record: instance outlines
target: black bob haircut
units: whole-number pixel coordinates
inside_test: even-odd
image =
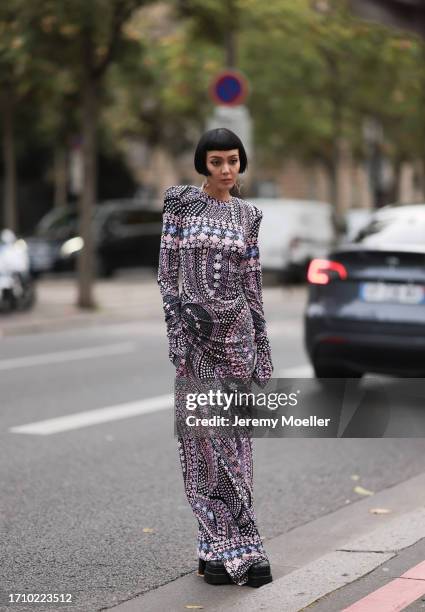
[[[248,163],[245,150],[241,140],[234,132],[226,128],[217,128],[205,132],[201,137],[196,148],[194,159],[195,168],[198,173],[207,176],[211,175],[206,166],[207,151],[216,150],[226,150],[239,149],[240,168],[239,172],[242,173],[246,170]]]

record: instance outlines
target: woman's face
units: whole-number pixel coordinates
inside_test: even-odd
[[[230,190],[235,184],[240,168],[239,149],[233,149],[228,151],[218,150],[207,151],[207,155],[206,164],[207,168],[210,173],[208,177],[208,182],[211,186],[219,191]]]

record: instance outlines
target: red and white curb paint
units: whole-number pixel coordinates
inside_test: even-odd
[[[340,612],[399,612],[425,594],[425,561],[423,561],[410,569],[399,577],[361,599],[347,608],[345,608]]]

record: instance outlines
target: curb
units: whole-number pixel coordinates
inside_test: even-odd
[[[367,612],[386,611],[399,612],[403,610],[413,612],[423,611],[425,607],[425,560],[425,541],[424,539],[400,552],[390,560],[364,576],[341,589],[336,590],[305,608],[305,612]]]
[[[110,608],[119,612],[158,612],[169,609],[174,611],[187,609],[186,605],[199,606],[206,611],[223,612],[231,608],[241,612],[253,612],[261,609],[270,612],[298,612],[328,594],[360,578],[380,565],[393,558],[401,551],[425,537],[425,472],[415,477],[331,513],[265,542],[265,546],[271,561],[274,581],[256,590],[236,586],[218,587],[208,585],[193,572],[165,585]],[[390,509],[391,514],[372,514],[370,510],[377,507]]]
[[[231,607],[238,612],[253,612],[257,610],[266,610],[270,612],[298,612],[332,592],[353,582],[394,557],[402,550],[414,544],[425,537],[425,506],[402,516],[365,536],[349,541],[340,548],[291,573],[275,582],[261,588],[261,592],[256,592],[239,604]],[[225,608],[221,607],[217,611],[224,612]]]

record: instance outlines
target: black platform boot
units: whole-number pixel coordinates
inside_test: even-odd
[[[248,571],[248,580],[247,585],[253,587],[258,587],[273,581],[271,573],[270,564],[266,561],[261,561],[252,565]]]
[[[226,571],[224,564],[218,560],[207,561],[204,570],[204,581],[210,584],[216,585],[227,584],[232,583],[231,577]]]

